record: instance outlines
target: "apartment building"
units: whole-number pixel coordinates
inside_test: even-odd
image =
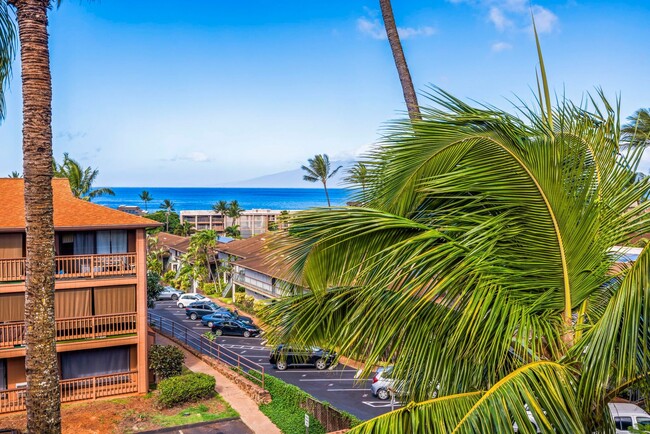
[[[268,299],[277,298],[303,289],[302,285],[291,273],[289,268],[285,263],[275,260],[270,245],[271,236],[267,234],[230,242],[226,244],[218,244],[216,248],[218,252],[218,260],[223,263],[230,264],[231,270],[232,283],[235,288],[238,286],[244,288],[246,295],[250,295],[258,299]]]
[[[53,179],[53,194],[55,237],[55,311],[57,348],[61,381],[61,401],[66,402],[144,392],[148,390],[146,299],[146,228],[160,226],[157,222],[78,199],[73,196],[67,179]],[[0,203],[4,204],[0,217],[0,413],[25,410],[25,311],[25,246],[24,185],[22,179],[0,179]]]
[[[278,218],[283,211],[266,209],[253,209],[244,211],[236,221],[229,217],[211,210],[188,210],[180,212],[180,223],[188,222],[197,230],[211,229],[221,234],[225,233],[225,228],[235,225],[239,225],[240,234],[242,238],[249,238],[267,232],[272,224],[278,223]]]

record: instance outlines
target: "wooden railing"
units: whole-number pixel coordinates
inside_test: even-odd
[[[57,279],[65,279],[72,278],[113,276],[132,275],[136,275],[136,253],[121,253],[119,254],[93,255],[81,255],[59,256],[55,257],[55,271]],[[20,281],[25,280],[25,258],[17,258],[13,259],[0,259],[0,282]]]
[[[60,381],[61,402],[71,402],[75,401],[96,399],[102,397],[128,394],[137,392],[137,371],[128,372],[64,380]],[[0,413],[4,413],[25,410],[26,389],[11,389],[0,391]]]
[[[66,318],[56,320],[56,335],[57,341],[62,341],[78,339],[88,339],[133,333],[137,333],[136,322],[137,313],[126,313],[120,314],[103,315],[77,318]],[[0,324],[0,348],[4,348],[24,345],[25,326],[23,322]]]

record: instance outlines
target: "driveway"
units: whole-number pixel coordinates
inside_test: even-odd
[[[266,346],[263,338],[250,338],[223,336],[218,338],[216,342],[264,367],[266,373],[281,379],[286,382],[297,386],[319,400],[328,402],[338,409],[346,411],[363,420],[367,420],[390,411],[391,407],[390,401],[383,401],[373,397],[370,389],[371,379],[355,380],[356,369],[340,363],[330,369],[319,371],[314,368],[304,367],[290,367],[284,371],[279,371],[269,364],[269,358],[270,348]],[[210,330],[198,321],[192,321],[186,317],[184,309],[177,308],[175,303],[170,301],[158,301],[155,308],[150,311],[155,314],[175,321],[201,334]]]

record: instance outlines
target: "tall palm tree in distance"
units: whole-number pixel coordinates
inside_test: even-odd
[[[238,238],[240,234],[238,227],[237,221],[245,210],[241,208],[237,200],[232,200],[228,205],[226,213],[227,216],[232,219],[232,223],[231,227],[233,228],[228,235]]]
[[[620,129],[623,134],[623,142],[628,145],[646,147],[650,146],[650,109],[643,108],[638,110],[631,116],[627,118],[628,122]]]
[[[12,61],[14,57],[16,37],[14,21],[8,6],[12,6],[16,13],[20,51],[23,106],[23,164],[26,242],[25,323],[26,334],[25,338],[26,350],[25,366],[27,383],[27,431],[35,433],[59,433],[61,429],[59,375],[55,335],[54,292],[54,239],[52,183],[53,171],[51,116],[52,91],[48,41],[48,10],[51,2],[47,0],[0,0],[0,117],[5,115],[4,95],[3,90],[7,82]]]
[[[365,164],[361,162],[358,162],[353,166],[347,170],[348,176],[343,180],[347,183],[356,186],[361,187],[363,193],[365,193],[366,187],[368,180],[368,172],[367,168]]]
[[[327,154],[318,154],[313,157],[315,158],[308,159],[308,166],[302,165],[301,169],[307,173],[303,176],[303,180],[314,183],[320,181],[323,185],[325,191],[328,207],[332,206],[331,205],[327,187],[327,180],[333,177],[343,166],[338,166],[335,170],[331,171],[329,158]]]
[[[227,214],[228,210],[228,205],[227,201],[223,200],[220,200],[212,205],[212,208],[215,213],[220,214],[224,216]]]
[[[147,190],[143,190],[139,195],[139,197],[143,202],[145,207],[145,211],[148,211],[148,202],[150,202],[154,199],[153,198]]]
[[[421,115],[418,102],[411,75],[406,61],[395,20],[390,0],[381,0],[379,1],[387,37],[390,45],[400,81],[408,111],[411,120],[421,119]]]
[[[114,196],[115,194],[112,189],[104,187],[105,188],[92,189],[92,186],[99,174],[99,170],[91,167],[83,168],[79,162],[69,157],[68,153],[64,153],[63,161],[59,166],[53,159],[54,176],[68,178],[72,192],[75,197],[85,200],[90,201],[99,196],[106,195]]]
[[[169,230],[169,216],[171,212],[175,210],[174,208],[175,206],[174,202],[168,199],[164,199],[159,208],[165,210],[166,216],[166,232],[170,231]]]
[[[9,175],[8,177],[11,178],[22,178],[20,172],[16,171],[12,171]]]

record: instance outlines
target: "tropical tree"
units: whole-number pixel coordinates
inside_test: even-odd
[[[308,159],[308,166],[304,165],[300,168],[307,173],[303,177],[304,180],[312,183],[320,181],[323,185],[325,191],[328,207],[331,206],[330,200],[327,188],[327,180],[334,176],[342,166],[338,166],[335,170],[331,171],[329,158],[327,154],[316,154],[313,159]]]
[[[421,118],[417,97],[402,47],[390,0],[381,0],[379,1],[386,32],[398,73],[409,115],[412,120],[416,120]]]
[[[143,190],[139,195],[139,197],[143,202],[145,207],[145,211],[148,211],[148,202],[150,202],[154,199],[153,198],[147,190]]]
[[[390,125],[383,142],[367,156],[372,168],[363,207],[339,207],[308,210],[295,215],[277,253],[311,291],[277,301],[262,313],[269,342],[335,346],[339,353],[364,362],[366,372],[381,362],[394,364],[392,375],[398,393],[410,404],[353,428],[351,433],[441,433],[512,432],[515,422],[520,433],[535,433],[529,414],[542,432],[614,432],[607,403],[623,390],[648,377],[650,362],[650,328],[646,321],[650,314],[650,248],[646,246],[633,264],[619,263],[622,254],[612,247],[628,244],[635,235],[650,232],[650,206],[646,201],[632,207],[650,192],[650,180],[634,176],[643,152],[638,148],[620,149],[620,115],[602,94],[588,98],[596,106],[579,106],[562,99],[552,108],[544,74],[538,109],[524,106],[517,116],[490,106],[475,107],[435,88],[431,93],[432,106],[424,109],[422,122],[403,120]]]
[[[21,174],[17,171],[12,171],[11,174],[8,175],[9,178],[22,178]]]
[[[240,238],[241,234],[240,230],[239,229],[239,225],[231,225],[233,226],[226,227],[225,230],[225,235],[232,238]]]
[[[650,145],[650,109],[644,108],[638,110],[631,116],[627,118],[628,122],[621,128],[624,143],[634,146],[646,147]]]
[[[195,230],[194,226],[188,221],[185,221],[181,224],[179,224],[174,232],[179,235],[187,237],[188,236],[192,235],[192,234]]]
[[[172,201],[168,199],[164,199],[162,203],[160,204],[159,208],[165,211],[166,219],[165,223],[166,223],[165,227],[166,232],[169,232],[169,214],[176,210],[174,209],[175,205]]]
[[[228,205],[226,213],[227,216],[232,219],[232,223],[230,227],[230,235],[229,234],[228,228],[226,228],[226,234],[233,237],[238,238],[240,237],[239,225],[237,225],[237,221],[245,210],[241,208],[237,200],[232,200]]]
[[[48,9],[51,2],[47,0],[0,0],[0,119],[5,116],[4,89],[7,84],[14,55],[16,39],[20,42],[20,51],[23,105],[23,163],[26,241],[25,326],[26,357],[25,362],[27,385],[26,405],[27,409],[27,431],[42,433],[57,433],[61,431],[59,374],[56,350],[54,312],[54,236],[52,190],[51,74],[49,65],[48,26]],[[14,17],[9,11],[9,6],[13,7],[18,28],[18,35],[15,30]]]
[[[54,176],[68,178],[73,195],[78,198],[89,201],[104,194],[113,196],[116,194],[109,188],[92,189],[92,185],[99,173],[99,169],[94,169],[90,167],[83,168],[77,161],[69,157],[68,153],[64,153],[63,162],[59,165],[53,159],[53,166]]]
[[[353,166],[347,170],[348,176],[344,180],[345,182],[354,186],[361,187],[363,193],[365,193],[368,175],[367,174],[368,170],[365,164],[361,162],[358,162]]]
[[[225,215],[228,213],[229,205],[228,207],[228,202],[224,200],[221,200],[212,205],[212,207],[213,211],[218,214]]]

